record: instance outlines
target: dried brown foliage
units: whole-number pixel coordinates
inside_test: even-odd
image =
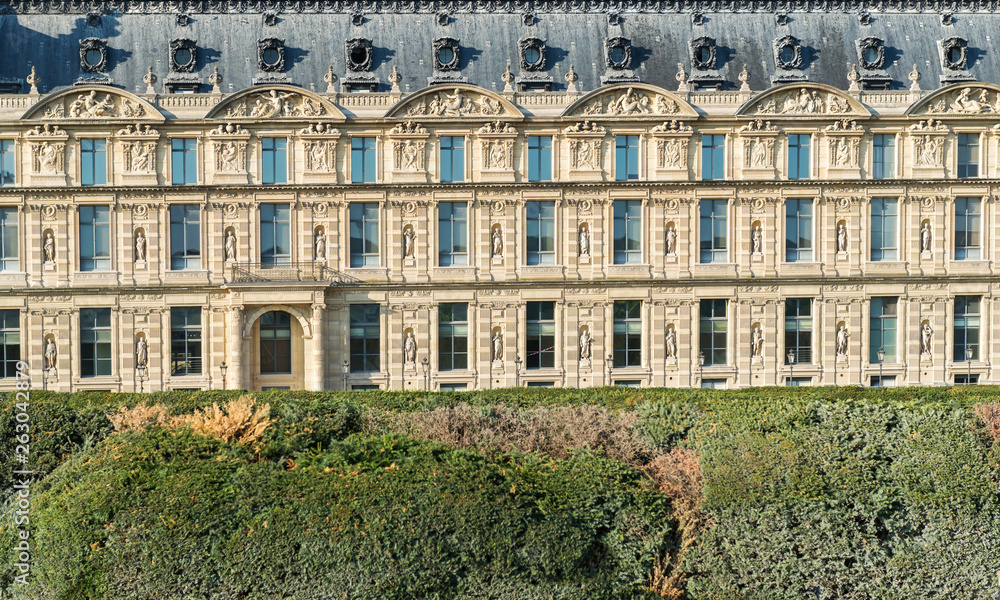
[[[985,425],[988,432],[994,440],[1000,442],[1000,403],[990,403],[986,404],[979,404],[974,407],[975,413],[982,421]]]
[[[270,405],[266,404],[262,407],[254,409],[254,400],[250,395],[245,395],[230,401],[222,408],[216,403],[204,411],[197,410],[191,415],[169,416],[166,407],[159,404],[148,406],[144,403],[137,406],[133,409],[121,408],[117,414],[109,415],[109,419],[115,428],[116,433],[124,431],[141,431],[150,426],[161,426],[175,428],[190,426],[195,432],[208,437],[215,437],[228,442],[236,441],[241,444],[249,444],[257,441],[273,420],[269,418]]]

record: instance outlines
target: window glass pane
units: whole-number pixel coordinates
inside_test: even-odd
[[[871,300],[870,330],[871,334],[870,343],[870,363],[878,364],[878,353],[879,349],[884,349],[884,362],[891,363],[896,361],[897,298],[882,298],[876,297]]]
[[[614,241],[614,264],[640,263],[642,258],[641,253],[641,201],[620,201],[614,201],[614,221],[613,225]]]
[[[543,181],[551,181],[552,162],[551,151],[552,140],[551,136],[529,136],[528,141],[529,164],[528,167],[528,180],[532,182]]]
[[[981,216],[980,211],[980,199],[976,197],[960,197],[955,199],[955,260],[976,260],[980,259]]]
[[[525,204],[527,250],[526,263],[530,265],[555,264],[555,203],[547,201],[532,201]]]
[[[969,178],[978,177],[979,139],[979,134],[963,133],[958,134],[958,178]]]
[[[727,244],[727,225],[726,216],[728,204],[727,200],[701,200],[700,205],[700,244],[701,254],[700,259],[702,263],[723,262],[728,261]]]
[[[727,329],[726,302],[723,298],[716,300],[701,300],[700,305],[700,355],[704,360],[704,365],[724,365],[727,361]]]
[[[642,333],[641,301],[630,300],[628,301],[615,301],[613,308],[613,366],[617,368],[624,367],[639,367],[642,363],[641,347]]]
[[[16,161],[15,163],[16,149],[14,140],[0,140],[0,186],[5,185],[15,185]]]
[[[702,179],[707,180],[722,179],[724,176],[724,135],[702,135]]]
[[[812,261],[812,199],[787,199],[786,204],[786,262]]]
[[[18,209],[15,207],[0,207],[0,271],[15,271],[19,270],[18,223]]]

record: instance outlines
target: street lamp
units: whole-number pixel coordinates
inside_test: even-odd
[[[608,354],[606,359],[607,369],[607,385],[613,385],[612,378],[612,373],[613,361],[614,359],[613,354]]]
[[[226,377],[228,366],[224,360],[220,366],[222,385],[222,390],[225,391],[227,383],[226,382]]]
[[[884,388],[883,375],[883,368],[884,360],[885,356],[884,347],[880,347],[877,352],[877,356],[879,365],[879,386]]]
[[[143,383],[146,378],[147,374],[147,369],[146,365],[141,365],[136,368],[136,377],[139,383],[139,392],[142,393],[144,392],[144,388]]]
[[[515,387],[519,387],[519,380],[520,368],[522,361],[521,357],[517,354],[514,361],[515,365]]]
[[[424,387],[425,391],[429,391],[429,362],[426,357],[422,359],[421,364],[424,380]]]
[[[788,384],[790,386],[794,385],[794,366],[796,357],[794,349],[790,348],[787,353],[787,360],[790,367],[790,372]]]
[[[48,373],[51,368],[50,366],[43,367],[42,379],[43,387],[43,391],[47,390]]]
[[[700,349],[698,355],[699,373],[699,377],[698,382],[700,387],[703,382],[703,370],[705,359],[704,352]]]
[[[966,344],[965,351],[965,356],[967,364],[967,377],[966,384],[971,386],[971,363],[973,356],[973,350],[972,345]]]
[[[349,359],[345,358],[342,363],[343,381],[343,388],[346,392],[347,388],[347,384],[348,374],[350,370],[350,363]]]

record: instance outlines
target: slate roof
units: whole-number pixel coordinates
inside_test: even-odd
[[[103,38],[110,48],[108,74],[115,85],[137,93],[146,90],[142,77],[150,65],[161,82],[169,75],[168,47],[171,39],[188,38],[197,42],[199,56],[195,73],[209,91],[208,77],[216,66],[223,77],[223,93],[250,87],[257,71],[257,39],[280,38],[286,41],[288,82],[319,92],[327,89],[322,78],[331,64],[340,79],[346,74],[345,41],[354,38],[371,38],[374,50],[372,71],[380,81],[379,91],[388,91],[391,67],[398,67],[402,92],[425,88],[433,74],[432,41],[441,37],[457,38],[461,44],[460,75],[472,84],[498,91],[503,90],[502,74],[509,60],[514,74],[520,75],[518,40],[531,36],[547,41],[547,73],[556,91],[565,89],[564,75],[572,63],[583,91],[598,88],[607,72],[604,41],[617,35],[632,40],[634,73],[640,81],[675,90],[678,62],[692,74],[689,41],[706,35],[718,44],[719,72],[728,90],[739,88],[738,74],[746,62],[753,90],[767,89],[776,70],[773,41],[789,34],[802,41],[804,77],[846,90],[849,66],[859,62],[855,40],[876,36],[886,43],[886,69],[893,90],[908,88],[907,74],[917,63],[925,90],[937,87],[943,71],[939,41],[957,36],[968,41],[968,74],[980,81],[1000,83],[1000,14],[996,2],[764,2],[541,2],[537,3],[449,2],[273,2],[0,2],[0,77],[23,79],[33,65],[42,79],[42,93],[72,84],[81,74],[79,55],[80,39]],[[766,9],[787,8],[784,19]],[[182,26],[176,16],[183,11],[190,21]],[[525,12],[534,14],[527,26]]]

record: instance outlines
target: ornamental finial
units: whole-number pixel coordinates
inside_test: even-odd
[[[399,93],[400,90],[398,85],[401,80],[401,75],[399,74],[397,66],[394,64],[392,70],[388,77],[388,79],[392,85],[391,92],[395,93]]]
[[[688,76],[682,63],[678,63],[678,71],[676,75],[675,74],[675,79],[679,82],[678,91],[688,91]]]
[[[741,82],[741,86],[740,91],[750,91],[750,88],[748,84],[750,77],[746,64],[744,64],[741,72],[738,76],[738,80]]]
[[[567,83],[567,91],[572,92],[577,92],[576,83],[580,77],[575,73],[574,66],[571,64],[568,71],[564,76],[564,78]]]
[[[327,93],[335,93],[334,89],[333,84],[337,79],[337,77],[333,71],[333,66],[329,65],[327,73],[324,75],[323,79],[327,84]]]
[[[212,93],[217,94],[221,93],[221,90],[219,86],[222,83],[223,79],[222,75],[220,74],[217,66],[215,66],[212,73],[209,77],[209,81],[213,86]]]
[[[860,90],[858,82],[861,79],[856,67],[856,64],[852,64],[851,69],[847,77],[850,83],[849,86],[848,91],[858,91]]]
[[[917,92],[915,91],[920,91],[919,80],[922,78],[915,63],[911,72],[909,73],[908,78],[911,82],[910,91]]]
[[[156,94],[155,90],[153,86],[158,80],[157,76],[154,74],[151,66],[149,66],[146,73],[143,77],[143,81],[147,86],[146,90],[146,94]]]
[[[35,66],[32,66],[30,74],[27,76],[26,81],[31,87],[30,90],[30,94],[39,94],[37,86],[41,81],[41,78],[37,75]]]
[[[510,61],[508,59],[504,72],[501,76],[501,80],[505,83],[504,93],[513,93],[513,89],[511,84],[515,79],[511,71]]]

